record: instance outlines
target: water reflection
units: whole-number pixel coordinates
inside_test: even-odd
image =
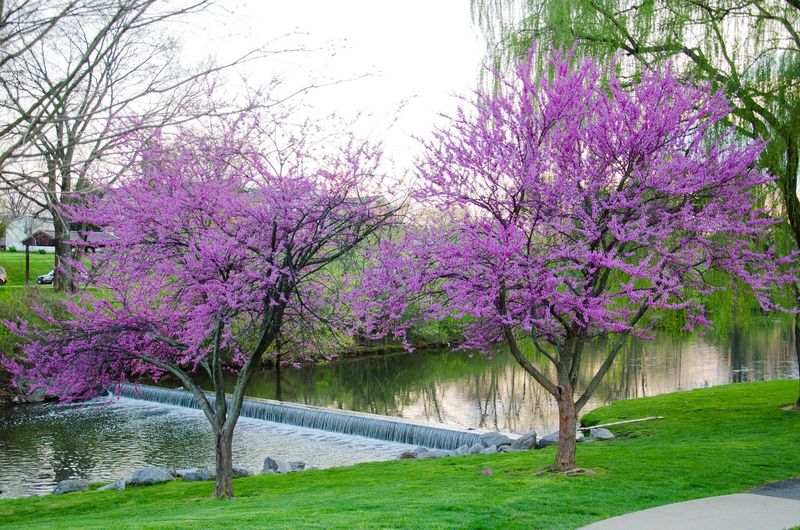
[[[458,352],[427,351],[405,354],[338,361],[325,366],[305,366],[299,369],[268,370],[258,374],[248,390],[250,395],[328,407],[362,411],[479,429],[489,429],[520,433],[529,431],[550,432],[557,427],[555,402],[503,351],[490,358]],[[675,336],[663,334],[653,341],[630,341],[587,406],[586,411],[619,399],[648,396],[667,392],[736,382],[796,377],[797,370],[790,325],[782,320],[764,320],[746,331],[734,330],[726,338],[707,335]],[[600,341],[586,348],[580,385],[584,387],[603,360],[605,344]]]

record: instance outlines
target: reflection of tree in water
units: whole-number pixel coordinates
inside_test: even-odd
[[[732,382],[743,382],[749,380],[749,375],[744,366],[744,361],[741,340],[741,331],[738,325],[734,324],[729,334],[730,356],[730,362],[732,378]]]

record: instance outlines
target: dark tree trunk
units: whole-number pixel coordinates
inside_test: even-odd
[[[216,470],[216,484],[213,496],[216,498],[222,498],[229,499],[233,497],[233,485],[232,442],[233,428],[216,429],[215,436]]]
[[[562,391],[562,395],[557,399],[559,414],[559,439],[555,462],[551,469],[555,471],[569,471],[576,468],[576,443],[577,421],[577,413],[573,398],[572,391]]]
[[[69,241],[69,226],[59,214],[58,212],[52,212],[54,223],[55,249],[55,273],[53,285],[54,289],[60,291],[68,290],[73,292],[74,288],[71,277],[69,260],[71,247]]]

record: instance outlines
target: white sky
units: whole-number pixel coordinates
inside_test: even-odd
[[[347,118],[362,114],[358,134],[369,133],[373,139],[384,141],[386,156],[396,162],[396,172],[408,170],[419,149],[413,136],[427,136],[437,119],[437,114],[451,112],[455,106],[454,94],[466,94],[476,86],[485,48],[484,42],[470,20],[469,0],[408,0],[401,2],[354,0],[236,0],[223,2],[223,7],[229,13],[205,16],[192,26],[182,39],[186,53],[196,57],[215,56],[220,62],[286,34],[303,33],[282,40],[271,48],[302,44],[309,48],[329,48],[315,53],[276,56],[273,60],[259,62],[248,67],[246,74],[250,85],[257,85],[279,73],[293,86],[302,86],[310,80],[332,81],[366,77],[336,86],[319,89],[306,100],[321,117],[334,112]]]

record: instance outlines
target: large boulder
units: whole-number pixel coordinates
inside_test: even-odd
[[[440,450],[432,449],[434,450],[429,450],[421,453],[417,455],[417,459],[436,459],[450,456],[453,454],[448,451]]]
[[[493,454],[498,452],[498,450],[497,446],[493,445],[487,447],[482,449],[479,454]]]
[[[85,479],[69,479],[67,480],[59,481],[53,491],[52,494],[62,494],[81,491],[85,491],[89,489],[89,481]]]
[[[232,474],[233,478],[239,478],[252,476],[253,472],[245,466],[237,464],[234,464],[232,468]]]
[[[135,486],[151,485],[175,480],[172,474],[168,469],[155,467],[146,467],[134,471],[132,477],[128,483]]]
[[[262,474],[275,473],[289,473],[294,471],[290,462],[283,460],[267,457],[264,461],[262,470]]]
[[[536,432],[530,432],[516,439],[512,442],[511,447],[516,450],[529,450],[533,448],[536,444],[537,435]]]
[[[499,447],[503,445],[508,445],[512,444],[512,440],[506,436],[498,432],[488,432],[490,433],[485,433],[480,436],[482,442],[485,447],[494,445]]]
[[[98,491],[103,491],[116,490],[121,491],[125,490],[126,486],[126,479],[121,479],[111,483],[110,483],[99,488],[98,487]]]
[[[471,447],[465,444],[452,451],[452,455],[455,456],[463,456],[469,454],[470,448]]]
[[[399,459],[414,459],[421,458],[420,454],[421,455],[425,454],[431,451],[429,447],[419,446],[414,449],[402,452],[398,458]]]
[[[198,481],[205,481],[214,480],[216,477],[214,472],[210,470],[206,469],[193,469],[189,470],[184,470],[178,475],[185,481],[191,482]]]
[[[480,454],[483,450],[484,449],[483,445],[479,443],[475,443],[469,448],[468,453],[468,454],[472,455],[476,454]]]
[[[557,445],[559,438],[559,430],[544,437],[537,441],[535,446],[537,450],[550,445]],[[582,442],[584,438],[582,431],[577,431],[576,436],[576,442]]]
[[[589,438],[593,440],[611,440],[615,438],[615,435],[609,430],[605,428],[599,427],[590,429],[589,434]]]

